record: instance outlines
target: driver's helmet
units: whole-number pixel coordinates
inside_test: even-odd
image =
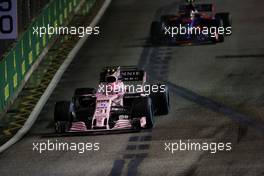
[[[118,77],[113,76],[115,75],[111,75],[106,77],[106,81],[107,87],[106,85],[107,91],[107,93],[118,93],[119,91],[119,82],[117,78]]]
[[[118,93],[122,91],[123,89],[123,82],[119,79],[120,77],[120,68],[118,68],[115,72],[110,75],[107,75],[105,79],[106,83],[107,93]]]

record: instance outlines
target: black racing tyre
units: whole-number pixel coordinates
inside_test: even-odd
[[[66,121],[59,121],[55,122],[55,132],[58,133],[63,133],[67,132],[70,128],[71,127],[71,123]]]
[[[92,88],[77,88],[76,90],[75,88],[74,96],[77,96],[89,94],[95,94],[96,93],[96,89]]]
[[[150,34],[151,40],[151,42],[154,44],[160,44],[162,39],[163,34],[162,31],[162,24],[160,22],[156,21],[154,21],[153,23],[152,21]]]
[[[153,128],[154,124],[154,113],[151,98],[149,97],[141,97],[137,99],[135,99],[135,100],[132,107],[132,113],[131,111],[132,120],[137,118],[137,119],[145,116],[146,118],[146,128]]]
[[[231,27],[232,27],[232,18],[230,14],[226,12],[222,12],[224,13],[218,13],[215,15],[215,19],[222,19],[223,21],[223,26],[224,28]]]
[[[60,121],[64,121],[71,122],[72,120],[71,114],[70,111],[70,102],[68,101],[59,101],[61,102],[57,102],[55,106],[54,115],[54,121],[56,122]]]
[[[224,34],[223,33],[221,34],[218,33],[217,36],[218,34],[218,38],[217,38],[213,36],[211,36],[211,39],[213,43],[220,43],[224,42]],[[221,19],[215,19],[214,22],[213,26],[219,28],[219,27],[223,27],[223,20]]]
[[[224,41],[224,35],[222,34],[218,34],[218,41],[219,43],[223,43]]]
[[[76,119],[80,121],[82,121],[88,124],[90,124],[91,117],[93,116],[95,109],[96,103],[96,99],[95,95],[96,93],[96,89],[92,88],[77,88],[74,93],[73,101],[73,105]]]
[[[152,100],[154,111],[156,116],[157,115],[167,115],[169,113],[170,107],[170,101],[169,90],[167,86],[165,84],[162,88],[161,86],[163,85],[156,85],[160,87],[159,88],[157,92],[152,92],[150,96]]]
[[[137,129],[135,130],[140,129],[141,129],[141,125],[140,120],[139,118],[135,118],[131,120],[133,121],[131,122],[133,129]]]
[[[224,42],[224,34],[218,34],[218,42],[220,43]],[[219,20],[219,25],[220,27],[224,27],[224,23],[222,19]]]
[[[54,113],[55,129],[56,133],[63,133],[69,130],[71,126],[72,118],[70,111],[70,102],[68,101],[61,101],[56,103]]]
[[[167,24],[169,23],[169,19],[175,17],[175,15],[162,15],[160,18],[161,23],[165,22],[163,23]]]

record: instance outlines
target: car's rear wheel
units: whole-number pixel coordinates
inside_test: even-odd
[[[72,117],[70,111],[70,102],[68,101],[61,101],[56,103],[54,113],[55,131],[58,133],[62,133],[68,131],[70,128],[72,120]]]
[[[96,93],[96,89],[92,88],[77,88],[74,93],[74,96],[77,96],[89,94],[95,94]]]
[[[154,125],[154,114],[152,102],[150,97],[140,97],[142,98],[135,99],[134,103],[133,103],[131,115],[132,116],[132,120],[135,119],[140,119],[142,117],[146,117],[146,128],[152,128]]]
[[[96,96],[95,98],[96,89],[92,88],[77,88],[74,93],[73,104],[74,104],[74,108],[76,115],[76,119],[80,121],[83,121],[89,124],[91,119],[87,117],[89,117],[93,116],[96,104]]]
[[[225,12],[221,13],[218,13],[215,15],[215,19],[221,19],[223,22],[223,26],[224,28],[231,27],[232,27],[232,17],[229,13]]]
[[[150,34],[151,38],[151,42],[154,44],[160,44],[162,39],[162,24],[160,22],[156,21],[154,21],[153,23],[152,21]]]
[[[133,129],[139,130],[137,129],[141,129],[141,125],[140,120],[139,118],[134,118],[134,120],[133,118],[131,122]]]
[[[218,33],[218,42],[220,43],[224,42],[224,34],[222,34]],[[224,23],[222,19],[219,20],[219,25],[220,27],[224,27]]]
[[[215,36],[211,36],[211,39],[213,43],[220,43],[224,42],[224,33],[217,33]],[[223,21],[220,17],[220,19],[215,19],[213,25],[213,26],[217,28],[222,27],[223,27]]]
[[[172,18],[176,16],[174,15],[170,15],[172,14],[168,15],[163,15],[160,17],[160,21],[166,23],[164,24],[168,24],[170,20],[170,18]]]
[[[157,85],[159,86],[159,88],[157,92],[152,92],[150,96],[151,96],[152,101],[154,109],[155,115],[166,115],[168,114],[170,109],[170,105],[169,90],[167,86],[164,86],[164,88],[161,88],[161,85]]]

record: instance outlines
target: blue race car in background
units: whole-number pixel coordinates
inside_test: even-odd
[[[214,43],[223,42],[226,35],[231,35],[231,17],[229,13],[215,13],[214,10],[215,8],[213,4],[195,4],[192,2],[187,2],[189,3],[179,5],[179,10],[178,14],[174,15],[164,15],[160,17],[160,21],[153,21],[151,25],[150,37],[153,44],[167,44],[171,45],[184,44],[191,44]]]

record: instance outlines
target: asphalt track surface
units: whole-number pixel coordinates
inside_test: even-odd
[[[239,2],[223,0],[216,1],[217,11],[229,11],[233,17],[233,35],[222,44],[178,47],[152,47],[147,44],[147,38],[151,21],[163,14],[174,11],[179,1],[143,0],[114,0],[100,23],[101,35],[88,39],[64,75],[56,89],[42,111],[36,123],[25,138],[0,155],[0,175],[41,175],[166,175],[220,175],[248,175],[259,176],[264,175],[264,157],[263,121],[264,109],[263,105],[264,93],[262,88],[264,84],[263,59],[264,25],[263,2],[256,0],[249,1],[243,0]],[[108,65],[137,65],[147,70],[152,80],[161,79],[170,86],[171,98],[171,112],[168,116],[157,117],[155,128],[151,130],[138,133],[132,133],[105,135],[66,137],[42,137],[53,132],[53,112],[55,101],[70,99],[76,87],[97,87],[98,77],[101,68]],[[172,153],[165,150],[165,143],[179,142],[179,140],[197,142],[232,142],[232,150],[213,153],[199,151],[176,151]],[[45,151],[41,154],[33,150],[33,143],[40,142],[46,142],[47,140],[63,142],[83,142],[100,143],[100,151],[90,151],[80,154],[75,151]]]

